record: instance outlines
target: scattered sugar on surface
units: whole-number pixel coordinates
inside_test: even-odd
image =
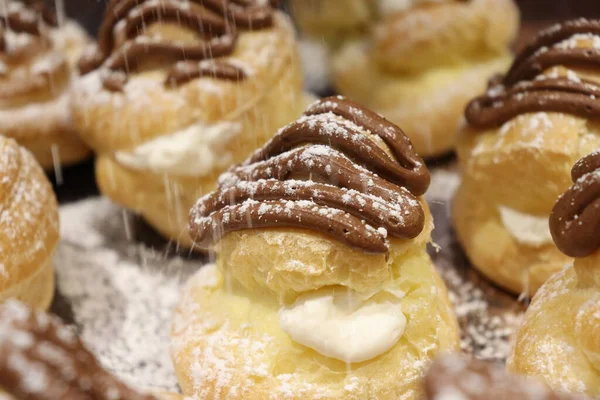
[[[457,171],[450,168],[433,170],[431,187],[426,196],[434,215],[436,230],[434,234],[434,239],[439,248],[433,258],[436,265],[449,290],[449,297],[454,307],[461,329],[461,346],[464,351],[473,355],[478,358],[492,361],[505,362],[509,355],[511,338],[520,324],[522,316],[522,310],[516,299],[508,300],[510,307],[501,307],[493,303],[488,293],[475,284],[469,275],[466,261],[462,256],[459,246],[451,230],[449,218],[450,212],[450,203],[460,182],[460,177]]]
[[[173,309],[178,301],[180,288],[188,273],[198,267],[197,262],[185,261],[177,257],[167,259],[129,241],[126,237],[122,210],[105,199],[94,198],[61,207],[61,230],[62,240],[56,255],[57,283],[60,293],[72,307],[76,324],[84,341],[99,358],[104,366],[135,387],[143,389],[149,388],[176,389],[176,380],[168,352],[169,328]]]

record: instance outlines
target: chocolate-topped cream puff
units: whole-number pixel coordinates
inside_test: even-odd
[[[509,46],[518,31],[518,10],[512,0],[357,0],[349,2],[341,0],[328,0],[310,1],[292,1],[295,14],[309,35],[318,40],[323,34],[331,42],[332,82],[339,93],[359,101],[402,127],[409,136],[419,154],[426,158],[444,155],[455,148],[456,134],[465,107],[469,100],[483,90],[488,79],[508,66],[511,59]]]
[[[457,326],[445,289],[425,249],[433,226],[430,211],[422,197],[429,185],[429,171],[402,131],[379,115],[344,98],[331,97],[311,105],[301,118],[279,130],[273,139],[251,157],[221,176],[218,189],[200,199],[190,213],[190,234],[198,246],[216,251],[216,265],[205,266],[188,282],[172,326],[172,357],[183,392],[198,399],[221,398],[239,399],[288,398],[293,399],[342,398],[417,399],[423,394],[420,382],[431,359],[439,352],[457,349],[459,341]]]
[[[64,18],[37,0],[23,2],[10,0],[5,0],[0,9],[0,133],[16,140],[31,151],[45,169],[76,163],[89,156],[90,150],[80,139],[72,122],[70,108],[70,87],[77,74],[76,62],[89,40],[86,33],[73,21]]]
[[[187,246],[191,246],[186,227],[188,210],[199,196],[215,188],[217,177],[232,164],[240,162],[270,137],[275,129],[299,116],[306,105],[293,27],[285,16],[265,1],[181,0],[113,1],[109,2],[96,47],[82,57],[79,64],[83,77],[75,88],[74,119],[84,138],[97,153],[97,178],[101,191],[116,202],[139,213],[162,234]]]
[[[520,53],[507,73],[492,80],[486,93],[472,101],[466,110],[467,127],[462,132],[458,152],[463,178],[454,201],[453,218],[458,237],[472,263],[495,283],[513,292],[532,294],[554,273],[570,263],[571,259],[559,251],[553,243],[547,221],[555,200],[571,184],[570,167],[581,157],[600,147],[600,68],[600,54],[596,48],[600,33],[600,21],[574,20],[550,28],[542,32]]]
[[[105,400],[157,400],[154,396],[140,394],[126,385],[102,368],[99,362],[70,328],[60,322],[57,318],[41,312],[36,312],[14,299],[0,306],[0,398],[8,400],[84,400],[88,399]]]
[[[554,389],[567,392],[577,393],[594,398],[600,397],[600,152],[596,151],[578,161],[573,167],[571,173],[573,184],[557,201],[550,215],[550,230],[557,247],[568,256],[575,258],[574,263],[551,277],[538,291],[525,315],[523,324],[517,335],[514,349],[508,363],[509,369],[519,373],[535,376]]]

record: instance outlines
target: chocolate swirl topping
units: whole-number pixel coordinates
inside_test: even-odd
[[[190,234],[200,248],[208,248],[228,232],[252,228],[291,227],[311,229],[335,238],[350,246],[372,253],[388,253],[387,235],[403,238],[415,238],[424,228],[424,212],[416,196],[424,194],[430,183],[429,173],[422,159],[415,154],[411,142],[402,131],[379,115],[341,97],[329,97],[311,106],[300,119],[281,129],[274,138],[245,162],[221,176],[218,190],[200,199],[190,214]],[[389,148],[391,156],[375,143],[379,139]]]
[[[103,369],[95,357],[85,347],[79,338],[69,329],[53,317],[43,313],[34,313],[21,303],[11,300],[0,306],[0,397],[3,390],[16,399],[41,400],[90,400],[155,400],[153,396],[142,395],[134,391]]]
[[[600,68],[600,48],[577,48],[576,44],[560,43],[583,34],[591,40],[600,36],[600,20],[578,19],[554,26],[541,32],[534,41],[522,50],[505,76],[496,78],[491,81],[486,94],[476,98],[467,106],[465,116],[470,125],[479,128],[489,128],[498,126],[521,114],[535,112],[561,112],[589,118],[600,118],[600,84],[577,77],[574,73],[563,77],[546,77],[540,74],[554,66],[581,68]]]
[[[550,229],[554,240],[558,248],[567,255],[573,257],[585,257],[600,249],[600,152],[595,152],[578,161],[573,167],[571,173],[574,185],[561,196],[555,205],[550,216]]]
[[[127,72],[137,69],[141,63],[150,58],[159,58],[175,65],[168,70],[165,84],[177,86],[199,77],[210,76],[219,79],[238,81],[247,78],[247,73],[239,66],[224,60],[214,60],[231,54],[235,48],[238,31],[268,28],[273,24],[273,9],[271,4],[256,0],[111,0],[108,4],[104,20],[99,30],[98,45],[94,52],[84,55],[79,62],[80,73],[86,74],[104,65],[108,72],[103,79],[104,87],[112,91],[122,90],[127,80]],[[170,41],[154,37],[144,36],[145,27],[155,22],[167,22],[177,24],[193,31],[198,35],[198,40],[192,43]]]

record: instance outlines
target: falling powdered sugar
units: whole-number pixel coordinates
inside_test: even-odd
[[[166,259],[153,253],[142,245],[137,245],[126,238],[126,230],[122,211],[105,199],[92,198],[75,204],[63,206],[61,210],[61,231],[62,241],[56,254],[57,284],[60,294],[72,308],[74,320],[84,341],[99,359],[102,365],[133,386],[142,389],[176,389],[176,381],[168,350],[170,323],[173,311],[178,301],[181,285],[189,272],[197,267],[197,263],[185,261],[178,257]],[[54,310],[64,316],[65,312]]]

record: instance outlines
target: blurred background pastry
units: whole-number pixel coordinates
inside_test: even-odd
[[[513,352],[508,364],[511,371],[538,377],[549,386],[561,391],[580,394],[595,398],[600,397],[600,152],[594,152],[577,162],[573,167],[571,173],[573,184],[557,201],[550,216],[550,230],[558,248],[568,256],[576,258],[573,264],[553,275],[539,290],[526,313],[523,324],[517,336]]]
[[[8,0],[3,2],[0,12],[2,23],[0,30],[0,133],[16,140],[31,151],[45,169],[77,163],[89,156],[90,151],[79,138],[72,123],[69,104],[69,89],[77,74],[75,66],[77,59],[90,39],[78,24],[44,5],[42,1],[33,0],[24,2]]]
[[[453,213],[454,225],[459,239],[472,263],[495,283],[515,293],[533,294],[552,274],[570,263],[570,258],[561,253],[554,245],[548,228],[547,219],[556,199],[570,184],[570,167],[582,156],[600,147],[600,125],[597,119],[600,113],[596,96],[600,95],[598,62],[600,58],[595,47],[600,31],[600,21],[573,20],[541,32],[535,40],[523,49],[505,75],[494,80],[485,94],[473,100],[466,110],[467,127],[462,131],[458,149],[458,154],[462,172],[462,182],[454,200]]]
[[[142,1],[109,1],[96,47],[81,58],[79,65],[84,76],[75,87],[74,120],[84,139],[97,152],[96,175],[101,192],[120,204],[139,213],[164,236],[186,247],[191,246],[186,227],[188,210],[198,197],[214,188],[217,176],[233,163],[240,162],[270,137],[275,129],[299,116],[306,105],[293,28],[286,16],[265,2],[226,3],[222,1],[201,2],[176,0]]]
[[[217,252],[216,265],[205,266],[189,281],[174,319],[172,331],[172,357],[183,393],[202,400],[217,397],[235,399],[292,398],[296,399],[341,398],[418,399],[422,394],[420,382],[430,360],[439,352],[456,350],[459,343],[457,324],[444,287],[425,249],[433,224],[426,202],[420,197],[429,186],[429,172],[402,131],[378,115],[345,99],[332,96],[310,106],[304,116],[280,130],[277,135],[250,159],[221,176],[219,189],[199,200],[190,215],[190,232],[199,247],[211,247]]]
[[[516,37],[518,26],[518,11],[512,0],[422,1],[390,0],[374,1],[370,0],[354,1],[347,5],[338,0],[292,1],[292,7],[301,26],[306,26],[309,34],[322,35],[330,42],[334,41],[332,53],[332,80],[337,91],[364,104],[402,126],[421,155],[428,158],[443,155],[453,150],[456,140],[456,130],[462,118],[462,112],[469,99],[485,88],[486,81],[494,74],[501,71],[509,64],[511,57],[509,46]]]
[[[11,300],[0,306],[0,398],[8,400],[81,400],[86,399],[109,400],[157,400],[155,397],[138,393],[104,370],[98,361],[70,328],[60,322],[57,318],[41,312],[35,312],[22,303]]]
[[[0,136],[0,302],[10,298],[17,298],[32,307],[43,309],[48,308],[54,295],[54,273],[53,256],[59,240],[58,205],[50,184],[42,169],[29,151],[19,145],[13,140]]]

